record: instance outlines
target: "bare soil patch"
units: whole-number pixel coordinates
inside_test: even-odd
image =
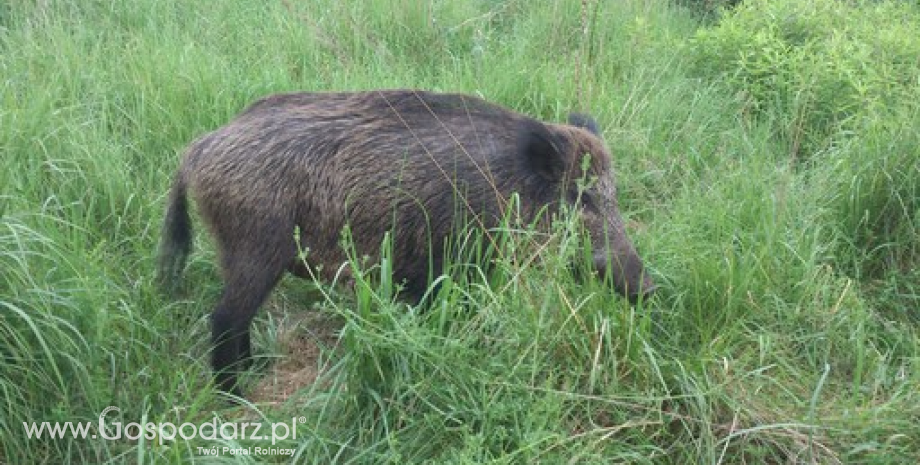
[[[280,357],[272,361],[251,392],[250,400],[259,405],[280,404],[297,392],[314,384],[334,357],[334,353],[338,344],[338,334],[343,324],[333,316],[320,311],[306,310],[291,313],[280,311],[281,321],[278,330],[278,343],[281,348]],[[269,311],[274,312],[272,307],[268,306]]]

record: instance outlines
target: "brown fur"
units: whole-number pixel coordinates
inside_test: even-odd
[[[445,240],[458,226],[461,216],[481,228],[496,227],[513,192],[521,196],[521,216],[528,222],[543,208],[555,209],[560,200],[576,202],[583,155],[590,155],[588,174],[598,180],[581,198],[581,216],[596,245],[595,267],[610,274],[618,291],[633,298],[653,288],[643,272],[642,263],[626,235],[617,207],[610,157],[590,116],[574,115],[569,120],[578,126],[546,124],[467,95],[391,90],[347,93],[298,93],[274,95],[256,102],[228,124],[196,140],[187,149],[169,197],[161,256],[161,272],[167,281],[179,277],[191,239],[185,194],[190,191],[218,246],[225,288],[212,316],[214,344],[213,365],[222,389],[236,392],[235,364],[250,357],[249,325],[259,306],[286,270],[305,276],[307,270],[298,260],[293,230],[299,228],[309,264],[330,280],[348,258],[339,243],[344,226],[349,225],[357,254],[377,260],[382,237],[389,230],[393,239],[395,281],[405,283],[408,296],[417,300],[425,291],[432,276],[442,271]]]

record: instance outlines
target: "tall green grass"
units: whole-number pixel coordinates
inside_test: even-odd
[[[0,461],[11,463],[209,462],[198,447],[266,444],[251,440],[180,440],[161,445],[129,440],[27,438],[22,422],[95,421],[107,405],[121,408],[113,421],[198,422],[212,420],[286,421],[302,416],[297,438],[280,442],[305,463],[702,463],[916,463],[920,458],[920,313],[920,134],[917,31],[920,11],[909,2],[751,1],[700,24],[697,13],[667,2],[478,1],[434,2],[71,1],[55,0],[0,4]],[[319,312],[340,323],[336,346],[325,348],[322,377],[282,402],[232,408],[209,384],[207,316],[221,290],[212,247],[201,233],[179,299],[166,296],[155,287],[153,264],[166,192],[181,150],[194,137],[224,123],[254,98],[279,91],[361,89],[414,87],[474,93],[540,118],[561,121],[570,109],[589,110],[599,119],[618,172],[622,206],[637,244],[661,288],[656,298],[633,307],[598,282],[575,280],[568,265],[585,252],[585,242],[570,219],[562,219],[548,244],[535,248],[522,225],[508,224],[504,256],[489,271],[475,267],[441,278],[440,292],[426,312],[396,301],[387,263],[356,265],[356,291],[287,279],[266,306],[287,313],[263,312],[254,326],[258,351],[268,360],[281,357],[277,333],[300,313]],[[287,461],[287,457],[223,457],[216,460]],[[247,383],[267,375],[254,370]]]

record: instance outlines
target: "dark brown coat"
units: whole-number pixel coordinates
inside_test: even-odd
[[[167,210],[161,256],[161,273],[168,279],[179,276],[189,250],[191,237],[185,195],[190,191],[218,246],[225,288],[212,317],[214,343],[213,362],[221,388],[237,392],[233,365],[250,356],[249,326],[255,312],[286,270],[305,276],[307,269],[298,260],[294,232],[298,227],[309,265],[330,281],[348,259],[339,241],[347,224],[359,255],[377,259],[382,238],[389,231],[393,240],[394,276],[411,300],[423,295],[432,276],[442,273],[445,239],[465,223],[484,229],[497,226],[513,192],[521,197],[521,216],[528,222],[544,207],[552,212],[560,201],[579,202],[578,211],[596,246],[595,267],[610,275],[617,290],[633,299],[654,287],[644,273],[642,263],[626,235],[618,210],[610,157],[591,118],[573,114],[570,125],[546,124],[471,96],[403,90],[346,93],[300,93],[275,95],[257,101],[230,123],[196,140],[187,150],[172,188]],[[587,175],[596,181],[579,197],[575,180],[582,178],[582,158],[590,155]]]

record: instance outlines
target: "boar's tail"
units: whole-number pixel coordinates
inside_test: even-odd
[[[185,181],[181,169],[176,177],[169,194],[159,251],[158,264],[158,279],[162,288],[170,293],[175,291],[191,249],[192,232],[189,216]]]

